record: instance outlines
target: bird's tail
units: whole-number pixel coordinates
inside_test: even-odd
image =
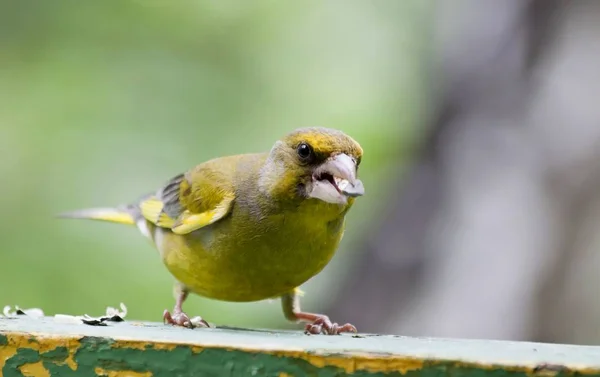
[[[86,219],[104,221],[130,225],[136,225],[136,212],[134,206],[126,206],[128,207],[114,208],[93,208],[77,210],[58,214],[57,217],[61,218],[82,219]]]

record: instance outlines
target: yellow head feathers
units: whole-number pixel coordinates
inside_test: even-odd
[[[282,141],[288,146],[296,150],[300,144],[305,143],[311,148],[314,153],[315,163],[321,163],[327,159],[338,154],[343,153],[355,159],[357,164],[360,164],[363,152],[361,146],[352,138],[346,134],[338,130],[326,128],[314,127],[310,128],[301,128],[294,131],[285,136]]]
[[[261,173],[260,186],[273,196],[290,200],[319,199],[322,203],[342,205],[347,205],[353,202],[352,198],[363,195],[364,191],[362,183],[357,177],[357,169],[362,157],[363,151],[361,147],[353,138],[338,130],[323,128],[302,128],[294,131],[285,136],[275,144]]]

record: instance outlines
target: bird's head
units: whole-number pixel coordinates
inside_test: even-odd
[[[271,151],[266,166],[269,172],[267,181],[270,186],[270,192],[284,198],[309,199],[314,199],[333,204],[348,204],[353,198],[364,194],[363,184],[357,177],[357,170],[362,158],[362,148],[354,139],[338,130],[323,128],[304,128],[293,131],[280,140],[276,142]]]

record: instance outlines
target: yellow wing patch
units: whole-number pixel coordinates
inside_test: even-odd
[[[219,220],[229,213],[232,203],[234,199],[234,195],[226,195],[218,205],[214,209],[199,213],[192,213],[187,210],[179,216],[176,222],[170,227],[175,234],[186,234],[211,224]]]
[[[161,201],[155,197],[152,197],[145,200],[140,203],[140,209],[143,217],[158,226],[163,227],[170,228],[174,225],[175,221],[163,212],[164,205],[162,201]]]
[[[140,209],[144,218],[158,226],[165,228],[170,228],[175,234],[186,234],[211,224],[224,217],[229,211],[234,198],[233,194],[225,196],[222,200],[214,209],[205,211],[200,213],[194,213],[186,210],[175,220],[171,218],[163,212],[164,203],[155,197],[148,198],[140,203]]]

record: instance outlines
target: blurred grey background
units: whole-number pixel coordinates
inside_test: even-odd
[[[172,280],[151,245],[133,228],[94,222],[56,220],[54,214],[70,209],[121,204],[157,187],[175,174],[209,158],[230,154],[268,150],[276,139],[295,128],[318,125],[341,129],[357,139],[366,151],[360,171],[367,191],[348,216],[348,230],[334,262],[305,286],[304,308],[325,312],[337,321],[355,323],[361,331],[423,336],[488,338],[593,344],[600,342],[600,237],[596,236],[600,215],[600,2],[543,0],[353,1],[190,1],[140,0],[91,2],[26,0],[0,2],[0,165],[3,218],[0,269],[0,303],[42,308],[48,313],[95,314],[124,301],[130,318],[159,321],[164,308],[172,308]],[[278,301],[243,304],[224,303],[191,296],[184,309],[223,325],[298,328],[285,322]]]

